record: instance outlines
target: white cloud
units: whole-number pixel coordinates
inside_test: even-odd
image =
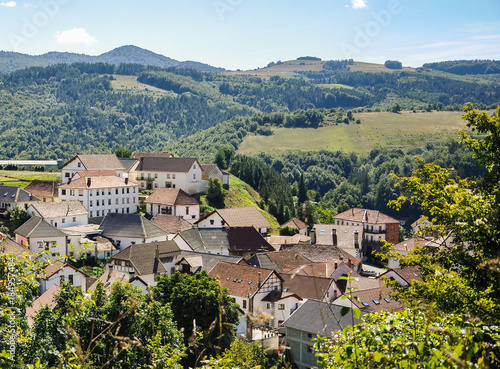
[[[14,1],[10,1],[6,2],[2,2],[1,1],[0,6],[9,7],[14,7],[18,4]]]
[[[84,28],[73,28],[75,29],[57,32],[55,36],[59,44],[83,44],[89,46],[98,41],[95,37],[88,34]]]
[[[352,2],[352,7],[355,9],[361,9],[367,7],[367,3],[366,0],[351,0]]]
[[[500,35],[486,35],[484,36],[473,36],[468,38],[468,39],[473,40],[489,40],[496,39],[500,38]]]

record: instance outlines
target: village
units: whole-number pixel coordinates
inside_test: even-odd
[[[225,189],[229,186],[229,173],[220,169],[214,164],[201,164],[196,158],[179,158],[167,153],[137,153],[126,159],[111,155],[77,155],[60,166],[62,182],[35,180],[24,189],[0,185],[0,212],[7,212],[22,207],[30,217],[12,235],[0,234],[3,253],[53,259],[38,278],[40,295],[25,313],[30,325],[42,305],[55,306],[55,299],[62,283],[69,283],[86,291],[93,291],[98,283],[102,283],[108,294],[115,282],[132,284],[146,293],[154,286],[158,275],[180,273],[194,274],[203,270],[216,279],[239,306],[240,318],[234,334],[248,341],[258,341],[271,352],[280,352],[287,347],[297,368],[310,368],[317,365],[313,339],[319,335],[328,336],[361,319],[342,315],[341,310],[346,307],[359,309],[362,315],[373,312],[402,310],[404,305],[392,298],[393,291],[385,285],[385,280],[395,280],[401,285],[408,285],[420,277],[418,267],[400,268],[398,259],[390,258],[385,268],[367,264],[386,242],[394,244],[394,250],[404,255],[416,246],[438,247],[434,240],[417,236],[425,221],[412,223],[412,237],[400,242],[399,233],[400,221],[373,209],[352,208],[336,215],[332,224],[315,224],[311,229],[301,220],[293,218],[280,226],[295,229],[293,236],[269,234],[271,225],[257,207],[229,208],[200,213],[200,205],[193,195],[205,192],[210,179],[219,181]],[[92,276],[72,265],[71,260],[78,261],[83,258],[105,259],[104,273],[98,277]]]

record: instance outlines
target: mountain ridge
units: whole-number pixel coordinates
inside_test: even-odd
[[[155,66],[165,68],[171,67],[186,68],[192,68],[200,71],[215,72],[222,72],[226,69],[212,66],[201,62],[193,61],[179,61],[163,55],[132,45],[124,45],[95,56],[84,54],[52,51],[38,55],[31,55],[8,51],[0,51],[0,73],[8,73],[17,70],[36,66],[43,67],[63,63],[68,64],[80,62],[89,63],[97,63],[101,62],[118,65],[123,63],[138,64],[149,66]]]

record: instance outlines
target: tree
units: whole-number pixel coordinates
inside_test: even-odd
[[[300,204],[304,203],[307,199],[307,189],[305,184],[304,177],[303,173],[302,172],[298,185],[298,203]]]
[[[391,69],[402,69],[402,63],[398,61],[388,60],[384,63],[384,64],[386,68]]]
[[[154,299],[171,306],[174,318],[179,328],[184,330],[184,340],[187,345],[192,344],[200,339],[199,344],[195,351],[190,352],[187,361],[192,367],[201,357],[218,355],[222,350],[229,347],[232,340],[232,327],[239,322],[238,307],[229,296],[226,289],[221,289],[218,280],[207,275],[206,270],[192,275],[177,273],[170,276],[165,274],[158,277],[157,284],[154,288]]]
[[[228,191],[224,189],[221,181],[217,178],[209,178],[206,192],[207,196],[207,199],[209,199],[211,203],[220,205],[223,204],[225,198],[228,192]]]
[[[292,236],[299,233],[299,229],[288,226],[284,226],[286,227],[281,227],[279,230],[279,234],[285,236]]]
[[[395,105],[391,108],[391,112],[393,113],[397,113],[401,112],[402,109],[400,105],[398,104],[400,103],[396,103],[396,105]]]
[[[258,342],[247,343],[247,342],[237,339],[232,342],[230,348],[226,349],[223,353],[215,358],[211,358],[207,363],[208,367],[216,369],[231,369],[235,368],[246,369],[265,368],[268,360],[264,350]]]
[[[231,161],[234,155],[234,150],[229,147],[225,146],[218,149],[215,158],[214,162],[219,168],[223,170],[228,169],[231,163]]]
[[[30,216],[25,209],[20,207],[17,207],[11,211],[9,217],[10,220],[14,229],[16,229],[26,222],[30,217]]]
[[[120,147],[113,153],[119,158],[130,158],[132,155],[132,150],[127,148],[121,147]]]

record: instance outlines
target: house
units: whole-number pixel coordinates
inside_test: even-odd
[[[78,172],[65,184],[60,185],[59,190],[59,199],[62,201],[76,200],[80,201],[89,212],[89,218],[102,217],[110,213],[132,214],[137,212],[137,208],[139,200],[139,188],[137,184],[128,180],[128,178],[122,178],[117,175],[98,175],[94,176],[84,172]],[[96,172],[90,172],[91,174]]]
[[[268,269],[272,269],[280,273],[286,268],[294,267],[298,267],[312,263],[312,261],[298,253],[290,250],[281,250],[283,251],[258,253],[252,256],[248,261],[251,265],[262,268]]]
[[[202,179],[205,186],[205,188],[208,184],[208,179],[211,178],[218,178],[225,189],[229,189],[229,173],[223,171],[219,169],[219,167],[215,164],[201,164],[202,168]]]
[[[220,261],[237,264],[250,265],[244,258],[237,256],[233,256],[216,254],[183,250],[178,257],[178,261],[176,263],[176,271],[192,274],[205,270],[209,273],[217,264]]]
[[[80,201],[74,200],[69,201],[49,202],[34,202],[29,205],[27,212],[30,216],[36,216],[41,218],[52,225],[57,228],[63,228],[71,226],[76,226],[88,224],[88,216],[89,212],[85,208]]]
[[[236,227],[241,227],[252,226],[258,230],[262,234],[266,234],[271,225],[268,220],[264,217],[256,207],[250,206],[251,207],[246,207],[222,209],[218,209],[210,213],[196,222],[194,223],[200,228]]]
[[[233,264],[221,261],[209,273],[210,277],[218,278],[222,288],[227,288],[229,294],[246,314],[252,317],[256,317],[260,314],[264,314],[269,317],[268,324],[268,328],[275,329],[288,318],[293,310],[297,308],[301,298],[291,293],[283,291],[283,280],[276,271],[272,270],[237,264]]]
[[[399,311],[403,309],[404,305],[398,301],[392,298],[392,293],[396,292],[383,285],[375,288],[360,290],[355,289],[344,296],[343,298],[339,297],[335,299],[336,300],[331,303],[340,306],[344,306],[352,308],[357,308],[366,313],[374,313],[382,311]]]
[[[116,155],[106,155],[98,154],[86,155],[78,154],[72,158],[61,167],[62,175],[62,183],[65,184],[78,172],[110,170],[116,172],[117,176],[123,177],[124,169],[123,165],[120,162]]]
[[[332,338],[335,332],[341,331],[352,323],[357,324],[362,320],[354,317],[350,314],[342,315],[341,313],[342,307],[316,300],[310,299],[302,304],[284,323],[286,330],[286,341],[295,364],[300,369],[308,369],[314,367],[318,367],[318,359],[314,348],[315,343],[312,339],[316,339],[318,335],[325,337]]]
[[[52,253],[52,257],[56,257],[58,253],[61,255],[70,256],[70,251],[67,242],[65,233],[45,221],[39,217],[33,216],[18,228],[14,232],[16,236],[16,242],[20,244],[25,245],[33,252],[40,252],[48,249]]]
[[[116,253],[118,250],[116,246],[109,240],[100,236],[99,224],[86,224],[83,225],[60,228],[61,231],[66,234],[67,242],[69,246],[69,252],[70,256],[74,256],[78,261],[83,254],[87,257],[95,257],[98,259],[105,259]]]
[[[407,256],[408,252],[417,247],[424,247],[428,244],[428,240],[420,237],[412,237],[394,245],[391,251],[400,253],[402,257],[403,256]],[[388,268],[399,268],[399,260],[391,257],[388,261]]]
[[[135,171],[134,177],[131,179],[137,182],[142,190],[154,190],[158,188],[174,188],[181,189],[190,195],[197,193],[205,192],[205,187],[202,181],[202,171],[201,166],[197,159],[193,158],[180,158],[148,156],[140,158],[133,170]]]
[[[352,208],[334,216],[335,223],[337,231],[341,231],[342,226],[363,226],[360,240],[364,255],[368,256],[375,251],[380,251],[384,241],[391,243],[397,243],[399,240],[399,221],[376,210]]]
[[[300,235],[307,236],[307,232],[308,226],[304,222],[297,218],[292,218],[280,226],[280,229],[286,227],[293,228],[291,229],[296,229]]]
[[[305,236],[300,234],[296,234],[292,236],[270,235],[266,240],[274,247],[276,251],[282,250],[299,244],[310,244],[312,239],[308,236]]]
[[[283,287],[285,291],[293,293],[302,298],[303,302],[308,299],[312,299],[330,303],[342,294],[335,281],[331,278],[319,277],[304,275],[280,273],[280,275],[283,279]]]
[[[197,221],[200,216],[200,207],[199,202],[181,189],[175,188],[157,188],[144,202],[146,205],[146,212],[152,216],[159,214],[171,215],[178,216],[186,220]]]
[[[413,235],[422,236],[420,237],[425,237],[427,236],[426,232],[426,228],[430,226],[431,226],[431,222],[429,221],[427,217],[421,216],[420,218],[411,224],[411,231]]]
[[[244,227],[240,226],[241,227],[230,227],[226,229],[229,246],[229,255],[241,256],[247,259],[258,253],[274,251],[275,250],[262,236],[253,226],[248,226]]]
[[[394,268],[390,269],[381,275],[381,277],[385,277],[391,280],[397,280],[401,286],[407,286],[411,284],[415,280],[421,281],[421,275],[419,266],[411,267],[407,267],[401,268]]]
[[[164,241],[167,241],[167,232],[152,223],[144,217],[138,214],[107,213],[100,225],[101,236],[107,238],[112,241],[115,246],[122,250],[130,245]]]
[[[295,267],[288,266],[283,269],[283,273],[287,273],[293,275],[305,275],[309,276],[331,278],[338,279],[338,277],[345,275],[348,273],[354,273],[352,261],[351,263],[348,259],[347,263],[344,263],[342,259],[329,259],[324,262],[319,262],[309,263],[301,266]]]
[[[55,202],[59,201],[58,196],[58,184],[56,181],[48,180],[33,180],[24,190],[31,194],[39,199],[43,202]]]
[[[0,232],[0,253],[3,254],[10,253],[17,257],[21,257],[26,254],[28,257],[34,257],[35,255],[29,249],[22,245],[17,243],[6,235]]]
[[[80,287],[85,292],[87,288],[87,283],[88,275],[67,263],[59,260],[56,260],[45,268],[39,275],[40,293],[42,294],[56,284],[59,286],[66,282],[76,287]]]
[[[3,212],[15,209],[17,207],[27,209],[30,202],[35,201],[39,201],[41,200],[30,193],[18,187],[10,186],[6,186],[0,185],[0,212]]]
[[[201,252],[224,255],[229,255],[229,243],[227,233],[225,228],[194,228],[185,230],[177,234],[173,239],[182,251],[183,250]]]
[[[31,306],[26,307],[26,316],[29,326],[31,327],[33,326],[35,317],[42,307],[48,305],[51,310],[54,310],[57,304],[56,300],[57,296],[60,292],[60,287],[58,284],[54,284],[49,288],[35,300],[33,302]]]
[[[185,230],[193,228],[192,224],[179,216],[162,214],[156,214],[151,220],[151,222],[159,227],[168,233],[172,236],[171,239],[175,235]]]
[[[138,152],[134,152],[131,157],[133,159],[139,160],[143,157],[151,157],[170,158],[174,158],[174,154],[170,153],[154,153]]]
[[[308,259],[312,262],[317,263],[325,262],[325,260],[335,260],[342,261],[348,263],[351,259],[351,266],[352,270],[359,272],[362,268],[362,261],[357,258],[346,251],[338,247],[327,245],[322,245],[316,244],[306,245],[300,244],[288,249],[294,252],[303,256]]]

